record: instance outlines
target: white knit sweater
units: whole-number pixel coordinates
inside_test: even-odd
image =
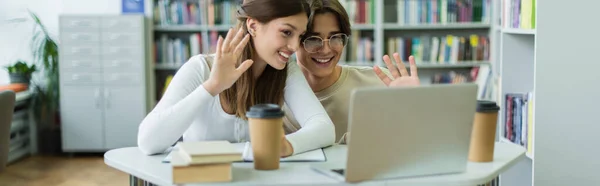
[[[213,62],[214,55],[198,55],[189,59],[176,73],[163,96],[156,106],[146,117],[139,126],[138,141],[139,148],[147,155],[162,153],[182,136],[184,141],[221,140],[227,140],[231,142],[244,142],[250,139],[247,121],[224,112],[220,104],[219,95],[213,96],[201,85],[208,79],[210,73],[209,64]],[[309,86],[299,68],[295,63],[288,63],[288,74],[284,96],[285,103],[303,128],[285,137],[292,145],[295,154],[335,144],[335,130],[331,120]]]

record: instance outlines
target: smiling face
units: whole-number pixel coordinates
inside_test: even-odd
[[[253,42],[256,52],[261,60],[265,61],[269,65],[278,70],[284,69],[291,55],[299,48],[300,42],[300,37],[305,33],[308,22],[308,19],[305,13],[301,13],[292,16],[284,17],[275,19],[267,23],[263,24],[253,19],[249,19],[247,24],[251,33],[253,32]]]
[[[334,71],[342,54],[343,48],[347,41],[347,37],[341,30],[335,14],[329,12],[325,13],[314,15],[313,25],[312,26],[313,30],[308,32],[301,48],[297,53],[299,66],[303,68],[305,72],[313,76],[324,78],[331,76],[335,76]],[[321,46],[319,37],[324,40]]]

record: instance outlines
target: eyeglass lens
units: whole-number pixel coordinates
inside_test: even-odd
[[[303,42],[305,50],[309,52],[316,52],[322,48],[324,44],[323,39],[317,36],[313,36],[309,37]],[[328,43],[330,48],[334,50],[340,50],[346,45],[347,41],[347,36],[344,34],[335,34],[330,37]]]

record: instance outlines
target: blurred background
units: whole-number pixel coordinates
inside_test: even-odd
[[[160,98],[175,73],[192,55],[213,52],[217,37],[235,23],[235,11],[241,0],[3,0],[0,6],[0,90],[13,90],[17,96],[9,132],[0,135],[9,137],[6,169],[0,173],[0,185],[124,185],[130,181],[128,175],[105,164],[101,156],[110,149],[137,146],[137,126]],[[548,3],[545,12],[537,12],[537,0],[339,0],[348,12],[352,26],[352,34],[339,64],[364,66],[383,65],[382,56],[398,52],[406,62],[409,55],[415,56],[422,84],[442,84],[475,83],[479,85],[478,98],[499,102],[502,108],[498,126],[497,141],[518,145],[527,150],[527,158],[500,176],[501,185],[532,185],[534,180],[534,140],[542,157],[536,165],[549,167],[559,157],[545,154],[557,154],[553,144],[568,144],[552,135],[570,128],[549,124],[556,120],[546,119],[569,112],[560,108],[580,108],[563,101],[564,107],[534,107],[534,102],[545,99],[545,103],[557,100],[571,100],[575,97],[554,86],[554,81],[540,78],[540,74],[560,74],[565,66],[560,62],[553,62],[555,54],[563,52],[556,48],[541,50],[537,42],[550,41],[558,35],[577,37],[570,30],[592,30],[583,23],[566,27],[551,27],[554,23],[546,24],[545,35],[537,28],[537,17],[548,16],[557,11],[582,19],[589,16],[579,15],[576,8],[568,14],[560,5]],[[571,90],[584,89],[590,86],[569,84]],[[568,64],[575,64],[586,59],[570,60]],[[544,121],[547,125],[533,126],[538,121]],[[514,118],[505,113],[522,113]],[[545,132],[534,139],[535,131]],[[582,154],[570,154],[565,157],[580,157]],[[576,6],[595,7],[599,6],[580,4]],[[579,42],[571,46],[585,47]],[[552,170],[537,167],[536,171]],[[580,63],[588,67],[592,63]]]

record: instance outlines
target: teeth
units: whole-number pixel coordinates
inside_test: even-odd
[[[332,58],[320,59],[314,58],[315,60],[321,63],[326,63],[330,61],[331,59]]]
[[[288,56],[287,54],[283,52],[279,52],[280,55],[286,58],[289,58],[289,54]]]

